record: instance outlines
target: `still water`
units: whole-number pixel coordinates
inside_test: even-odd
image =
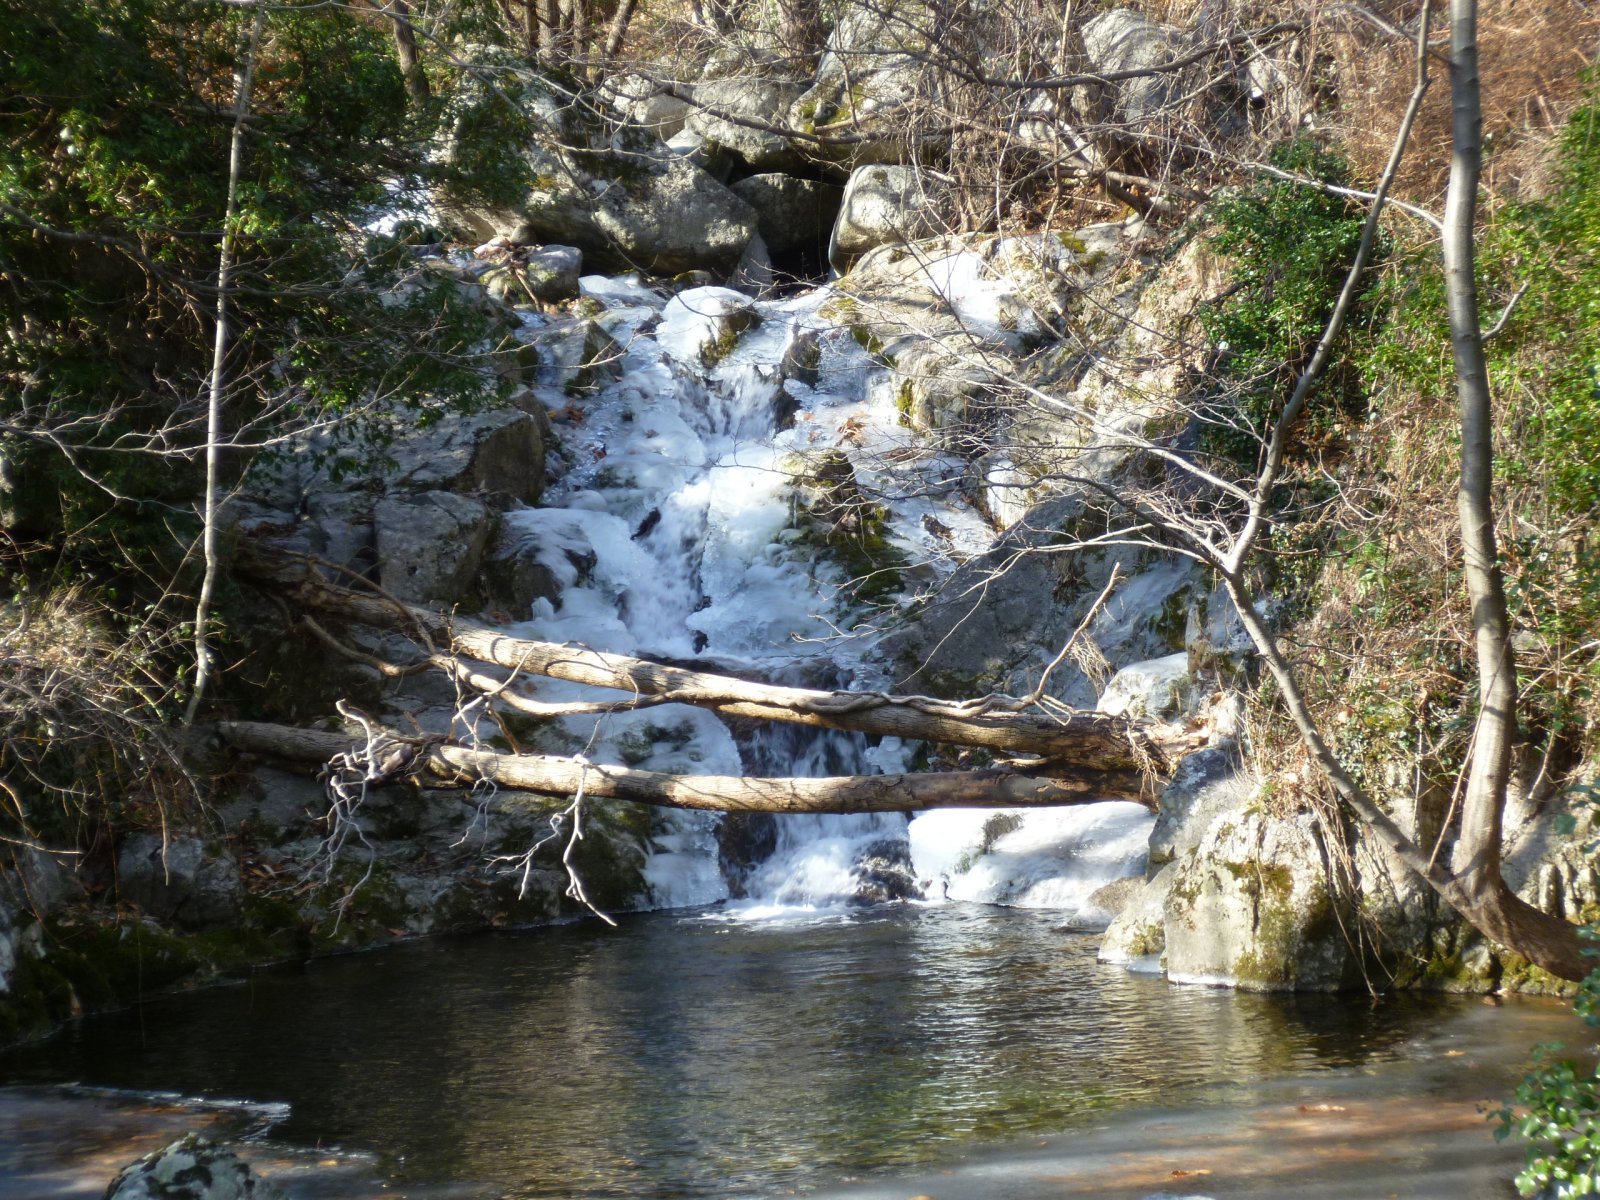
[[[276,1141],[372,1151],[393,1188],[465,1181],[514,1198],[768,1196],[909,1176],[954,1162],[975,1146],[1098,1127],[1119,1110],[1238,1110],[1272,1080],[1327,1080],[1333,1092],[1409,1060],[1445,1062],[1444,1031],[1498,1017],[1475,998],[1408,997],[1372,1006],[1364,998],[1268,997],[1175,986],[1094,963],[1096,937],[1060,930],[1047,914],[965,905],[860,910],[801,922],[744,923],[679,913],[630,918],[616,931],[592,924],[421,943],[256,976],[249,983],[154,1001],[139,1009],[81,1022],[54,1040],[0,1055],[0,1083],[62,1082],[287,1103]],[[1564,1028],[1560,1008],[1538,1006],[1501,1031],[1520,1046]],[[1413,1070],[1408,1087],[1425,1095],[1434,1084]]]

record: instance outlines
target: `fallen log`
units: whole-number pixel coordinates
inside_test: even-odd
[[[240,570],[260,582],[266,583],[300,609],[363,625],[406,632],[436,644],[438,652],[511,670],[622,691],[655,704],[677,702],[698,705],[727,716],[781,721],[879,735],[983,748],[1008,754],[1030,754],[1091,771],[1169,773],[1179,757],[1205,743],[1203,735],[1178,727],[1077,710],[1042,712],[1018,711],[1021,701],[1002,696],[962,702],[927,697],[810,689],[772,685],[576,646],[518,638],[481,623],[330,584],[301,560],[256,553],[241,555]]]
[[[1110,799],[1133,800],[1153,807],[1152,794],[1138,770],[1071,769],[1057,776],[1036,775],[1005,767],[956,772],[861,776],[764,778],[665,774],[556,756],[501,753],[418,739],[395,739],[415,750],[407,765],[410,773],[430,786],[461,787],[487,780],[508,789],[569,797],[576,793],[675,808],[732,812],[823,813],[910,812],[943,807],[1042,807],[1092,803]],[[348,750],[357,739],[340,732],[318,731],[258,722],[230,721],[216,724],[216,735],[235,749],[302,764],[321,764]]]

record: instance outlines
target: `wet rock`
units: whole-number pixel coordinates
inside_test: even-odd
[[[138,905],[143,911],[162,920],[169,920],[186,929],[203,929],[236,922],[240,917],[244,895],[236,859],[223,847],[193,836],[173,835],[164,839],[160,833],[136,833],[124,838],[117,857],[117,885],[120,898]]]
[[[731,185],[731,190],[750,205],[757,215],[757,230],[772,255],[783,255],[806,250],[825,251],[843,196],[842,188],[834,184],[777,173],[754,174]]]
[[[923,898],[923,892],[915,875],[908,841],[903,838],[885,838],[871,843],[861,851],[851,868],[856,884],[854,902],[867,904]]]
[[[776,851],[778,834],[776,817],[767,813],[726,813],[718,821],[715,834],[720,868],[729,885],[731,895],[738,899],[745,895],[745,884],[752,871],[766,861]]]
[[[105,1194],[105,1200],[283,1200],[283,1194],[273,1184],[256,1176],[246,1164],[230,1151],[191,1134],[123,1169],[112,1181]]]
[[[761,316],[748,296],[728,288],[698,287],[678,293],[665,307],[656,335],[657,341],[668,354],[682,363],[703,367],[714,367],[732,353],[741,335],[761,324]]]
[[[929,177],[911,167],[894,165],[874,165],[857,168],[846,185],[833,231],[830,256],[834,268],[841,270],[867,252],[879,246],[903,244],[933,235],[941,228],[944,199],[941,188]]]
[[[1098,954],[1099,961],[1150,971],[1161,969],[1161,960],[1166,948],[1166,904],[1176,873],[1176,865],[1166,864],[1130,896],[1113,918],[1105,931]]]
[[[479,567],[499,518],[480,501],[442,490],[384,499],[376,506],[375,521],[379,579],[384,588],[400,599],[413,602],[454,604],[471,596]]]

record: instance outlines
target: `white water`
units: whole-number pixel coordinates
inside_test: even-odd
[[[802,543],[795,519],[794,476],[807,455],[836,449],[849,455],[860,483],[888,504],[891,536],[930,587],[962,557],[985,550],[995,533],[959,494],[960,465],[921,446],[901,422],[884,375],[848,332],[823,315],[831,293],[825,287],[782,301],[755,301],[723,288],[698,288],[669,299],[633,278],[586,277],[583,294],[606,305],[596,320],[622,348],[619,376],[589,396],[572,397],[552,373],[541,388],[570,466],[539,507],[511,513],[506,520],[526,533],[529,551],[562,584],[558,603],[540,600],[512,634],[652,657],[707,660],[710,668],[810,686],[892,686],[872,659],[871,615],[851,607],[841,571]],[[1109,805],[1030,814],[987,855],[974,852],[990,812],[930,813],[909,825],[915,873],[932,902],[947,898],[1065,909],[1092,919],[1086,897],[1106,881],[1141,869],[1148,819]],[[745,735],[741,745],[713,713],[675,705],[599,717],[566,717],[547,748],[654,770],[713,774],[816,775],[905,770],[911,750],[892,738],[870,748],[862,737],[789,727]],[[862,851],[907,842],[905,817],[878,815],[780,818],[774,853],[742,882],[745,896],[722,911],[742,919],[836,911],[857,894]],[[664,813],[646,871],[649,907],[690,907],[728,900],[710,814]],[[615,699],[615,693],[542,678],[520,686],[544,700]],[[752,308],[761,320],[729,346],[727,313]],[[973,278],[968,289],[980,301],[994,284]],[[813,347],[814,372],[795,365]],[[549,320],[529,313],[530,331]]]

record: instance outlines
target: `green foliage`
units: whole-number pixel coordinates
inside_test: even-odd
[[[1260,438],[1305,362],[1332,309],[1360,239],[1363,217],[1347,201],[1297,182],[1266,177],[1218,202],[1211,214],[1219,230],[1210,240],[1214,250],[1230,258],[1232,286],[1220,301],[1200,315],[1209,342],[1220,351],[1219,373],[1231,400],[1223,421],[1208,427],[1209,449],[1249,467],[1255,464]],[[1282,169],[1328,182],[1343,182],[1347,170],[1342,160],[1304,137],[1276,148],[1271,163]]]
[[[1498,1140],[1513,1134],[1527,1142],[1527,1165],[1515,1180],[1521,1194],[1566,1198],[1600,1195],[1600,1061],[1583,1064],[1559,1056],[1560,1046],[1541,1046],[1536,1065],[1516,1091],[1514,1105],[1505,1105],[1493,1115],[1500,1123],[1495,1135]],[[1600,1030],[1600,966],[1582,982],[1574,1002],[1576,1011],[1589,1027]],[[1594,806],[1600,790],[1592,786],[1577,790]],[[1600,927],[1590,926],[1585,933],[1600,943]],[[1590,849],[1600,848],[1600,842],[1591,841]],[[1600,1054],[1600,1045],[1595,1045],[1592,1054]],[[1600,950],[1591,950],[1590,954],[1600,958]]]
[[[8,149],[0,164],[0,467],[0,506],[13,533],[48,542],[68,563],[152,556],[167,576],[192,537],[222,221],[225,213],[235,76],[250,14],[218,0],[119,0],[89,6],[70,0],[0,0],[0,133]],[[446,288],[385,295],[414,268],[396,242],[360,231],[401,190],[420,183],[424,128],[415,124],[380,26],[334,6],[307,3],[273,6],[258,53],[235,223],[238,265],[228,301],[234,337],[227,366],[226,426],[240,443],[267,441],[304,424],[354,412],[377,396],[415,398],[430,392],[475,403],[491,390],[471,354],[486,332]]]
[[[1593,737],[1592,717],[1600,691],[1600,667],[1592,651],[1582,652],[1600,626],[1600,552],[1593,543],[1593,521],[1600,508],[1600,101],[1578,109],[1562,136],[1555,189],[1542,200],[1505,206],[1493,214],[1479,240],[1479,284],[1486,327],[1499,320],[1500,308],[1525,289],[1500,332],[1486,343],[1486,357],[1500,420],[1496,469],[1517,519],[1507,523],[1502,548],[1509,608],[1517,625],[1528,722],[1548,732]],[[1357,358],[1376,409],[1390,412],[1416,398],[1443,400],[1455,391],[1442,273],[1432,246],[1405,256],[1371,303],[1384,317]],[[1402,559],[1372,571],[1370,593],[1381,617],[1397,622],[1435,602],[1439,591]],[[1442,477],[1436,484],[1442,492],[1452,484]]]

